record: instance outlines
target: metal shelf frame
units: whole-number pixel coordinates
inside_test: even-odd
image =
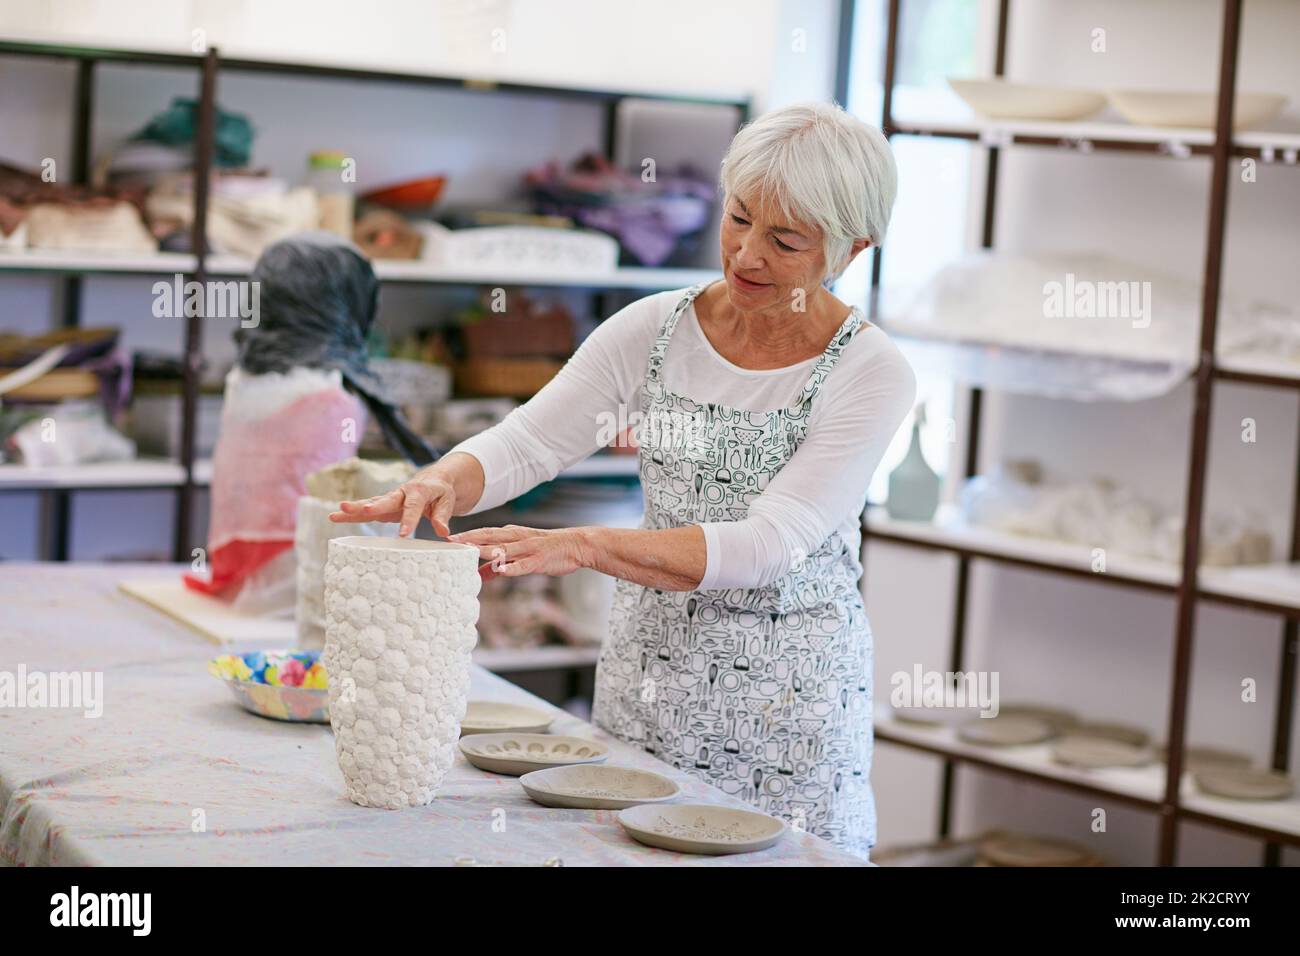
[[[944,760],[938,829],[941,837],[950,836],[958,762],[1051,785],[1096,792],[1152,809],[1159,819],[1157,865],[1170,866],[1177,862],[1180,821],[1194,821],[1265,839],[1264,865],[1278,865],[1282,843],[1300,844],[1289,834],[1189,808],[1180,800],[1197,604],[1203,600],[1228,603],[1284,617],[1280,636],[1279,697],[1274,719],[1271,766],[1286,771],[1295,712],[1298,621],[1295,609],[1208,593],[1197,586],[1209,447],[1209,425],[1215,383],[1228,382],[1269,388],[1300,389],[1300,378],[1236,370],[1216,364],[1215,348],[1224,253],[1230,163],[1235,156],[1263,156],[1262,148],[1237,142],[1232,127],[1243,0],[1222,0],[1215,126],[1212,139],[1188,146],[1188,151],[1171,151],[1158,141],[1101,140],[1090,144],[1102,150],[1138,151],[1165,158],[1191,154],[1207,156],[1212,164],[1203,277],[1198,363],[1193,375],[1194,391],[1189,430],[1182,559],[1178,583],[1172,587],[1109,575],[1088,575],[1094,581],[1175,595],[1175,616],[1166,735],[1168,749],[1163,796],[1157,801],[1136,801],[1100,788],[1079,787],[1001,762],[992,753],[985,759],[924,746],[913,740],[881,732],[881,739],[937,754]],[[981,247],[993,248],[1000,151],[1007,146],[1080,147],[1067,138],[1024,134],[983,138],[977,133],[894,122],[893,95],[896,83],[901,0],[887,0],[881,126],[887,136],[906,135],[957,136],[987,148]],[[949,642],[949,670],[962,671],[969,613],[971,563],[976,559],[1032,568],[1043,573],[1079,577],[1077,570],[939,542],[917,541],[893,533],[875,534],[864,520],[864,539],[937,549],[957,556],[954,609]],[[983,392],[971,387],[962,464],[965,478],[978,474]],[[1005,76],[1011,0],[997,0],[993,75]],[[1300,466],[1297,462],[1288,560],[1300,562]],[[849,53],[842,44],[836,87],[841,102],[846,101]],[[856,0],[841,0],[841,34],[851,30]],[[871,272],[871,305],[875,303],[881,280],[881,255],[877,249]]]

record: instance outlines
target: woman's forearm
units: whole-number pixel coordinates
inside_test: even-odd
[[[594,527],[581,529],[584,550],[583,565],[598,571],[654,589],[672,591],[694,591],[706,573],[707,551],[704,533],[699,526],[690,525],[677,528],[657,530],[621,529]]]

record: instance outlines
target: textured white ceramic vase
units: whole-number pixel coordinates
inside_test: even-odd
[[[330,540],[325,573],[326,640],[323,661],[328,675],[330,720],[335,736],[336,752],[349,799],[359,805],[392,809],[429,804],[452,764],[469,691],[471,652],[475,644],[479,583],[477,549],[466,545],[392,538],[346,537]]]

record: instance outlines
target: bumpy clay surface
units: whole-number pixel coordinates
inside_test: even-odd
[[[349,798],[360,805],[393,809],[430,803],[452,764],[470,684],[470,654],[475,644],[480,580],[477,570],[477,549],[449,543],[355,537],[330,540],[325,574],[326,644],[322,659],[329,676],[329,705],[337,755]]]
[[[296,583],[296,622],[298,647],[310,649],[322,649],[326,638],[324,570],[328,555],[328,542],[335,538],[353,536],[394,536],[396,526],[379,522],[355,524],[336,523],[329,520],[329,514],[340,507],[337,501],[331,502],[309,496],[299,498],[295,535]]]
[[[365,460],[353,457],[314,472],[306,477],[306,489],[308,495],[328,501],[354,500],[371,497],[388,492],[409,479],[414,472],[414,466],[404,461],[387,461]]]

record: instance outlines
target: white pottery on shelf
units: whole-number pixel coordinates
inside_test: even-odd
[[[322,659],[328,675],[329,707],[339,764],[350,800],[361,805],[393,809],[430,803],[452,764],[470,684],[471,652],[477,640],[478,551],[475,547],[442,542],[389,538],[345,537],[331,540],[325,572],[326,644]]]
[[[475,734],[461,738],[459,746],[462,752],[473,766],[494,773],[519,776],[539,769],[574,764],[600,763],[608,758],[608,747],[596,741],[576,737],[518,733],[500,733],[496,734]]]
[[[1057,734],[1054,726],[1045,720],[1033,717],[1009,716],[999,716],[991,718],[978,718],[960,727],[957,732],[959,738],[969,743],[985,746],[1018,746],[1038,743],[1049,739]]]
[[[1115,722],[1102,722],[1084,721],[1068,728],[1068,733],[1078,736],[1120,742],[1136,748],[1146,747],[1150,741],[1150,736],[1145,730],[1137,726]]]
[[[557,767],[529,772],[519,779],[522,787],[533,801],[547,807],[589,809],[622,809],[640,804],[661,803],[672,799],[680,793],[680,787],[671,779],[653,772],[625,767],[594,764]]]
[[[1239,768],[1216,768],[1196,770],[1192,776],[1199,790],[1209,795],[1239,800],[1275,800],[1288,798],[1294,791],[1294,781],[1284,772],[1272,770],[1255,770]]]
[[[515,704],[487,701],[470,701],[461,724],[461,735],[492,733],[545,733],[556,718],[536,708]]]
[[[1209,746],[1190,745],[1184,748],[1182,766],[1185,772],[1194,772],[1201,770],[1228,769],[1233,768],[1248,769],[1253,761],[1252,755],[1244,752]],[[1168,757],[1167,747],[1160,745],[1154,750],[1158,760],[1167,761]]]
[[[948,85],[977,113],[988,118],[1051,121],[1078,120],[1097,112],[1105,106],[1106,98],[1102,93],[1085,90],[1055,88],[1010,82],[1003,79],[989,79],[985,80],[949,78]]]
[[[1019,834],[998,833],[981,842],[981,854],[988,864],[998,866],[1027,867],[1071,866],[1095,865],[1096,861],[1086,849],[1074,843]]]
[[[1052,757],[1055,762],[1084,769],[1100,769],[1114,767],[1135,767],[1144,766],[1152,762],[1152,754],[1147,748],[1115,739],[1088,736],[1069,733],[1056,742],[1052,750]]]
[[[788,828],[784,821],[763,813],[720,806],[700,804],[660,805],[649,804],[636,806],[620,811],[618,821],[633,839],[650,846],[681,852],[714,855],[752,852],[770,847],[778,841]]]
[[[1110,104],[1130,123],[1147,126],[1183,128],[1214,128],[1217,109],[1217,94],[1209,93],[1124,90],[1116,90],[1109,93]],[[1233,128],[1238,131],[1265,124],[1279,113],[1287,101],[1287,97],[1279,94],[1237,92],[1234,98]]]

